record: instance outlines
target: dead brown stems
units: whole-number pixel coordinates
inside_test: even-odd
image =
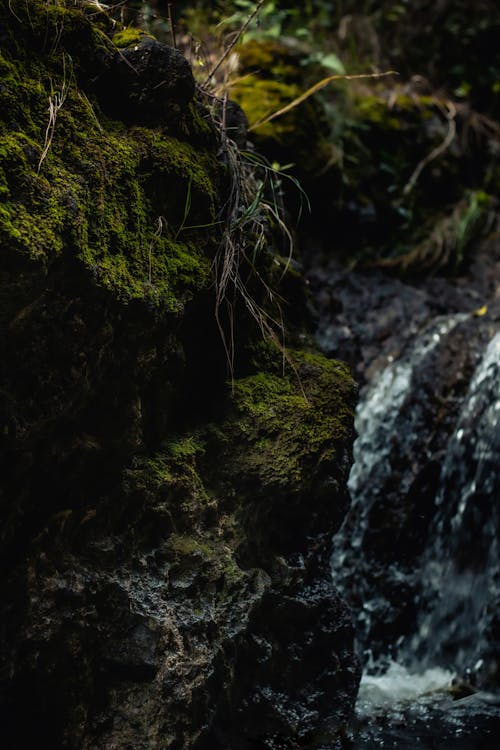
[[[49,115],[45,136],[44,144],[37,169],[37,175],[39,174],[42,165],[50,149],[55,131],[58,114],[65,102],[68,94],[66,63],[66,55],[63,55],[63,78],[60,91],[56,91],[49,96],[49,105],[48,109]]]

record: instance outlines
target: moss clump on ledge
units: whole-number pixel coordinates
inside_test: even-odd
[[[311,477],[329,471],[339,459],[338,448],[342,454],[352,432],[354,383],[346,365],[337,361],[329,360],[318,354],[291,352],[297,370],[286,377],[261,372],[236,382],[234,400],[238,416],[234,428],[246,446],[241,458],[243,468],[268,486],[279,485],[293,491],[306,485]]]
[[[278,556],[291,548],[307,551],[309,543],[304,537],[304,528],[323,535],[339,524],[345,510],[344,484],[349,463],[355,394],[354,383],[346,365],[314,353],[292,352],[294,371],[290,367],[288,374],[261,371],[235,381],[232,396],[227,397],[221,420],[199,426],[169,439],[154,456],[137,458],[126,472],[125,483],[126,498],[134,498],[134,505],[143,509],[144,519],[140,525],[147,531],[151,516],[155,519],[150,532],[157,543],[166,544],[171,576],[179,578],[186,589],[195,590],[202,575],[210,584],[202,594],[207,606],[223,607],[235,584],[249,578],[250,568],[258,567],[271,577]],[[275,365],[279,358],[275,349]]]
[[[136,44],[145,38],[155,38],[140,29],[131,27],[127,27],[119,31],[113,35],[112,40],[113,44],[118,48],[124,48],[131,45]]]

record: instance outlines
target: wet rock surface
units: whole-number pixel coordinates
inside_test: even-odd
[[[408,281],[378,269],[349,270],[333,259],[324,263],[311,262],[308,277],[311,290],[314,296],[318,322],[317,337],[322,347],[329,355],[341,357],[350,364],[360,384],[366,383],[390,361],[394,360],[422,329],[438,315],[458,313],[471,313],[488,305],[488,314],[475,322],[478,333],[485,340],[495,328],[499,315],[500,297],[499,284],[500,248],[494,239],[484,245],[462,273],[455,276],[433,275]]]
[[[43,476],[39,467],[40,447],[34,442],[27,456],[22,439],[8,441],[9,466],[3,466],[8,505],[3,514],[11,535],[4,545],[2,603],[1,702],[5,748],[29,748],[35,741],[58,747],[78,748],[115,747],[154,748],[273,747],[273,741],[295,748],[327,731],[334,739],[345,730],[360,677],[354,650],[351,613],[328,579],[329,538],[323,528],[338,528],[346,505],[341,492],[331,488],[345,485],[349,451],[316,489],[308,480],[275,488],[261,483],[243,458],[253,450],[252,440],[238,421],[214,422],[193,434],[181,429],[182,437],[152,454],[132,448],[120,457],[87,436],[88,455],[76,437],[61,456],[54,438],[74,439],[55,416],[47,433],[38,421],[33,426],[43,444],[49,441],[57,455],[44,454]],[[95,453],[100,457],[99,475],[94,474]],[[309,507],[309,525],[299,509]],[[77,461],[81,474],[70,470]],[[230,467],[239,467],[237,480]],[[269,437],[279,442],[279,431]]]
[[[493,750],[497,747],[500,728],[500,712],[497,698],[489,694],[477,694],[454,700],[449,696],[438,694],[423,699],[420,703],[409,705],[400,704],[388,715],[381,711],[377,717],[366,717],[359,722],[357,738],[354,744],[354,750],[372,750],[376,747],[383,747],[389,750],[400,750],[404,748],[411,750],[432,750],[437,747],[443,750]]]

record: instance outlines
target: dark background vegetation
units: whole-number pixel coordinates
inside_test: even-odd
[[[500,34],[500,6],[493,0],[411,0],[373,2],[310,0],[299,5],[267,0],[235,48],[239,55],[239,69],[220,68],[217,94],[226,91],[241,104],[252,127],[251,140],[265,156],[299,179],[312,204],[312,214],[298,226],[304,252],[334,253],[351,262],[370,261],[409,271],[458,270],[479,233],[496,232],[499,168],[500,58],[496,47]],[[200,81],[204,79],[257,4],[248,0],[212,3],[175,1],[170,4],[176,27],[176,40],[191,61]],[[138,24],[167,41],[171,40],[167,1],[127,3],[121,12],[124,23]],[[390,70],[396,73],[384,78],[334,82],[289,113],[262,127],[255,124],[328,75],[382,73]],[[284,187],[293,214],[299,213],[298,197],[285,180]]]

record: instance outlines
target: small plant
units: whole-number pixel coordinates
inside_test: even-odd
[[[224,127],[220,124],[221,151],[228,168],[230,184],[229,194],[221,214],[222,231],[220,243],[213,265],[216,295],[215,315],[226,353],[231,379],[234,373],[235,340],[234,319],[235,309],[240,301],[259,327],[263,336],[273,341],[286,358],[284,340],[285,336],[280,297],[272,288],[259,270],[258,258],[261,253],[273,252],[269,248],[273,232],[278,231],[287,239],[288,251],[282,274],[286,273],[293,251],[292,234],[285,219],[281,188],[281,179],[289,177],[276,166],[268,164],[264,158],[252,151],[239,149],[237,145],[228,135]],[[250,284],[260,290],[256,293],[249,290]],[[272,262],[280,263],[276,256]]]

